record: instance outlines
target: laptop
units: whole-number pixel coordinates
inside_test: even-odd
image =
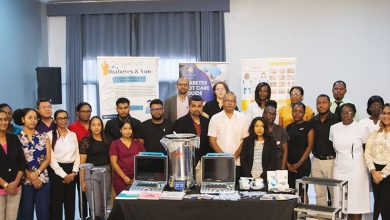
[[[201,158],[202,168],[202,176],[201,193],[212,194],[231,193],[235,192],[235,177],[236,173],[235,164],[235,157],[229,154],[219,153],[211,153]]]
[[[142,192],[162,192],[167,184],[168,176],[168,161],[167,156],[162,153],[156,152],[142,152],[135,156],[134,163],[134,181],[129,190],[129,191]]]

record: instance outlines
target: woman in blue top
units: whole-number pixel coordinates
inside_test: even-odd
[[[25,181],[22,187],[22,197],[21,201],[22,215],[22,219],[27,220],[33,220],[34,216],[34,206],[36,213],[37,219],[42,220],[49,220],[49,209],[50,191],[49,178],[47,168],[50,163],[51,151],[51,147],[50,142],[46,133],[39,134],[35,129],[35,127],[38,121],[38,114],[34,109],[28,108],[16,110],[13,115],[15,123],[19,125],[23,125],[23,130],[18,136],[23,146],[23,150],[26,161]]]

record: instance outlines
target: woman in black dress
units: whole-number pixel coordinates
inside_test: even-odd
[[[303,119],[305,113],[306,107],[302,102],[298,102],[293,104],[292,109],[292,113],[294,121],[292,124],[288,125],[286,129],[288,133],[290,139],[288,142],[288,157],[287,166],[289,173],[288,181],[290,188],[295,188],[295,181],[305,176],[310,176],[311,166],[309,155],[312,150],[313,146],[314,138],[314,131],[308,122]]]

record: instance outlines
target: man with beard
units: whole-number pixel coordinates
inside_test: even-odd
[[[277,159],[277,165],[278,169],[286,169],[287,159],[287,149],[288,151],[287,145],[289,138],[287,131],[282,127],[275,123],[275,121],[277,117],[277,103],[273,100],[269,100],[265,105],[264,112],[263,110],[262,117],[266,120],[269,130],[270,135],[275,139],[278,149],[277,150],[278,161]]]
[[[138,132],[141,122],[137,119],[130,116],[130,101],[126,98],[122,97],[117,99],[116,104],[116,110],[118,114],[116,117],[108,121],[106,124],[104,132],[109,143],[121,137],[120,128],[119,129],[120,123],[120,121],[124,121],[125,120],[130,121],[131,126],[133,131],[133,134],[134,138],[138,138]]]
[[[164,107],[164,111],[167,115],[167,119],[173,123],[174,123],[176,119],[180,118],[188,113],[188,95],[187,95],[189,88],[189,80],[183,77],[180,77],[177,81],[176,87],[178,92],[177,95],[175,95],[165,100]]]
[[[208,130],[209,120],[205,117],[201,115],[203,111],[203,100],[201,96],[196,95],[189,97],[189,113],[182,117],[176,120],[173,130],[177,133],[190,133],[194,134],[200,138],[200,147],[196,154],[196,164],[200,160],[202,156],[208,153],[213,152],[208,142]]]
[[[155,99],[150,102],[150,110],[152,118],[141,123],[140,130],[140,139],[144,144],[144,148],[149,152],[161,152],[166,153],[166,150],[160,142],[164,135],[170,134],[174,125],[171,122],[164,118],[164,113],[163,102],[159,99]]]
[[[338,122],[337,116],[330,111],[331,104],[329,95],[322,94],[317,97],[316,101],[316,105],[318,114],[311,119],[310,122],[315,134],[314,145],[312,152],[313,154],[311,172],[312,177],[333,178],[333,167],[334,161],[336,154],[333,148],[333,145],[329,138],[330,127]],[[324,186],[315,185],[316,199],[317,205],[321,205],[325,206],[329,204],[327,198],[331,199],[329,194],[328,198],[326,193],[333,190],[328,189]]]

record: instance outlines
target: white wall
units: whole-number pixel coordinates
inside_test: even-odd
[[[233,77],[228,81],[233,91],[239,94],[240,83],[237,79],[240,75],[240,59],[251,58],[297,57],[297,84],[305,88],[305,103],[315,108],[315,97],[321,93],[331,94],[331,89],[333,82],[339,79],[346,81],[348,91],[347,96],[354,101],[357,106],[360,117],[367,117],[365,109],[368,98],[373,94],[381,95],[386,101],[390,102],[390,64],[389,60],[390,56],[390,1],[382,0],[293,0],[231,0],[231,12],[225,14],[227,59]]]
[[[37,96],[36,67],[46,65],[46,53],[43,48],[42,44],[42,33],[46,31],[42,24],[41,15],[42,6],[40,2],[36,1],[13,0],[11,1],[1,1],[0,8],[0,25],[1,29],[0,40],[0,64],[1,68],[0,75],[0,103],[5,102],[12,106],[14,109],[26,107],[35,107]]]
[[[321,93],[331,94],[331,89],[333,82],[340,79],[346,81],[348,91],[347,96],[354,101],[357,106],[360,117],[366,117],[366,102],[371,95],[381,95],[386,101],[390,103],[390,61],[390,14],[388,10],[390,6],[390,1],[382,0],[293,0],[231,0],[231,11],[225,15],[227,60],[230,64],[231,76],[228,83],[235,93],[240,94],[240,79],[240,59],[252,58],[297,57],[297,84],[305,88],[305,103],[309,105],[315,109],[315,97]],[[61,66],[64,73],[65,67],[65,17],[54,17],[49,19],[49,65]]]
[[[61,67],[62,94],[62,105],[54,105],[55,109],[66,109],[66,51],[66,17],[62,16],[60,17],[48,17],[48,29],[47,44],[49,56],[48,62],[50,67]]]

